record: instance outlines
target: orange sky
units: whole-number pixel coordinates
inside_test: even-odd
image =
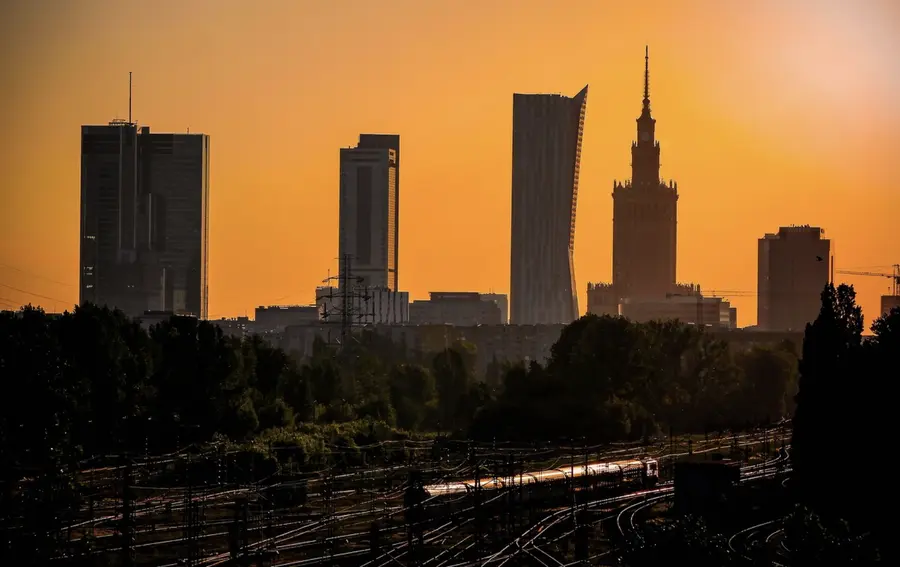
[[[355,144],[359,132],[400,132],[403,156],[399,286],[420,299],[431,290],[508,291],[512,92],[559,92],[570,95],[590,83],[576,227],[576,275],[583,311],[587,281],[607,281],[611,275],[612,181],[630,176],[629,152],[641,101],[644,43],[650,43],[652,105],[662,149],[662,176],[679,182],[678,278],[714,290],[756,290],[756,239],[784,224],[817,224],[836,242],[838,268],[886,270],[900,258],[900,3],[891,0],[699,1],[618,2],[547,0],[297,1],[155,0],[151,2],[10,0],[0,8],[0,51],[3,65],[0,116],[5,145],[0,157],[0,304],[7,307],[29,301],[60,310],[77,302],[80,126],[127,116],[127,76],[134,71],[134,117],[157,131],[201,131],[211,135],[210,317],[248,314],[258,304],[312,302],[315,287],[337,264],[338,148]],[[888,279],[851,277],[870,319]],[[735,297],[741,326],[756,322],[755,297]]]

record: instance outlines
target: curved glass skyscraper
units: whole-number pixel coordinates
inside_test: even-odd
[[[544,94],[514,94],[513,105],[512,213],[510,306],[510,324],[567,324],[579,317],[574,268],[574,239],[579,170],[588,86],[585,86],[575,97]]]

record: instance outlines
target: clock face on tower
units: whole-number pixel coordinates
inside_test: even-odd
[[[645,142],[649,140],[649,133],[645,131],[641,133],[640,137],[641,141],[643,141]]]

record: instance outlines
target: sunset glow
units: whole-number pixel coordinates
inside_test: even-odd
[[[360,132],[400,133],[404,157],[400,226],[399,287],[419,299],[432,290],[509,291],[512,93],[559,92],[570,96],[590,84],[577,207],[575,270],[582,312],[587,282],[610,281],[612,248],[612,182],[629,176],[629,152],[641,103],[645,43],[650,45],[650,89],[662,153],[662,177],[678,180],[678,279],[711,290],[742,290],[748,294],[732,298],[742,327],[756,321],[757,238],[788,224],[821,225],[834,243],[837,267],[885,272],[900,259],[897,219],[900,214],[900,3],[890,1],[627,2],[491,0],[362,2],[163,0],[140,3],[97,0],[81,2],[11,2],[2,9],[4,152],[0,153],[0,284],[0,308],[31,302],[54,311],[72,307],[78,299],[79,126],[127,116],[129,70],[134,73],[134,116],[157,131],[197,131],[211,135],[210,318],[243,315],[258,305],[313,302],[315,286],[338,266],[338,148],[354,145]],[[848,276],[870,321],[890,280]]]

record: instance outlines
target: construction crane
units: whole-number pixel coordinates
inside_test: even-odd
[[[843,270],[836,270],[836,273],[844,275],[871,276],[888,278],[892,280],[892,295],[896,296],[900,295],[900,264],[894,264],[892,267],[892,273],[885,273],[865,271]]]
[[[757,291],[747,290],[702,290],[701,293],[704,297],[720,298],[735,297],[757,297]]]

